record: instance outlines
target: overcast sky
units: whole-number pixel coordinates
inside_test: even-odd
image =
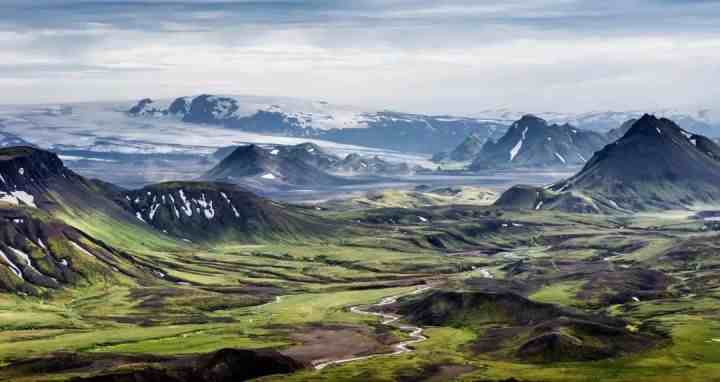
[[[473,0],[288,0],[224,1],[202,0],[149,1],[133,0],[0,0],[0,103],[28,103],[175,97],[199,93],[247,94],[293,96],[353,105],[419,112],[472,114],[484,109],[507,108],[530,112],[716,106],[720,97],[720,0],[513,0],[495,1]]]

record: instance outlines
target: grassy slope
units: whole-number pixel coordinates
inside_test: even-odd
[[[524,242],[509,253],[515,257],[443,257],[435,250],[403,245],[394,232],[358,231],[365,235],[330,243],[312,242],[301,245],[291,242],[248,245],[226,243],[211,249],[177,242],[133,225],[113,226],[106,216],[68,215],[63,219],[115,246],[141,256],[162,261],[169,274],[193,282],[195,286],[168,285],[149,288],[100,284],[59,293],[43,299],[0,294],[0,316],[3,332],[0,341],[0,362],[60,350],[104,352],[144,352],[166,354],[210,351],[223,347],[289,346],[289,339],[275,330],[277,326],[317,323],[373,323],[375,318],[347,313],[346,306],[369,303],[409,289],[387,288],[343,292],[344,288],[472,266],[487,268],[497,277],[505,277],[502,267],[517,256],[540,266],[551,257],[582,262],[598,252],[593,247],[622,232],[628,242],[639,236],[650,243],[639,250],[612,259],[613,264],[625,260],[642,261],[652,266],[659,263],[656,257],[678,238],[657,235],[654,226],[685,238],[689,233],[672,231],[677,227],[696,229],[691,235],[701,234],[696,223],[681,219],[660,219],[644,216],[619,223],[611,218],[545,213],[535,214],[507,213],[502,217],[523,224],[538,222],[556,225],[543,232],[521,230],[490,236],[488,240],[509,243]],[[469,355],[462,347],[474,339],[474,335],[465,329],[429,328],[429,340],[419,345],[417,353],[388,358],[380,358],[329,368],[323,372],[307,371],[292,376],[270,377],[265,380],[393,380],[400,376],[412,377],[422,374],[427,366],[435,364],[471,365],[475,370],[459,380],[518,378],[532,380],[682,381],[720,378],[720,345],[711,339],[720,339],[720,326],[716,322],[718,292],[709,290],[706,296],[690,300],[675,298],[609,307],[608,311],[640,324],[651,320],[670,330],[673,340],[668,346],[644,354],[599,362],[538,365],[511,363]],[[583,281],[558,279],[535,291],[530,298],[566,305],[585,306],[575,295]],[[199,287],[240,287],[250,284],[272,286],[285,296],[277,302],[251,308],[253,293],[239,292],[230,296]],[[538,238],[565,235],[596,235],[571,239],[575,249],[554,250],[548,243],[536,243]],[[476,270],[446,276],[461,279],[479,275]],[[170,291],[174,293],[156,304],[145,303]],[[145,291],[149,297],[136,297],[137,288]],[[557,271],[547,265],[549,276]],[[137,325],[144,320],[150,320],[148,325]]]
[[[486,206],[490,205],[496,200],[498,195],[490,190],[477,187],[465,186],[461,187],[454,187],[444,190],[433,190],[424,192],[407,190],[383,190],[375,192],[369,192],[362,196],[348,199],[333,200],[320,205],[327,209],[341,211],[350,209],[359,210],[374,208],[417,208],[435,206],[458,205],[467,205]]]

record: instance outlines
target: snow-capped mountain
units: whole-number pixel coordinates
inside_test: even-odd
[[[218,164],[203,176],[204,180],[216,181],[239,184],[247,188],[263,190],[273,187],[322,185],[344,185],[353,183],[345,179],[334,175],[318,167],[312,161],[306,161],[309,155],[300,154],[306,149],[292,150],[274,148],[266,149],[255,145],[239,146]]]
[[[140,101],[127,111],[129,115],[151,117],[168,116],[178,118],[185,122],[195,123],[218,124],[249,123],[248,118],[258,121],[275,115],[280,118],[275,122],[284,123],[289,129],[305,129],[324,130],[366,127],[369,111],[341,105],[332,105],[323,101],[309,101],[291,98],[278,97],[206,95],[180,97],[173,100],[154,100],[147,98]],[[255,127],[259,129],[271,129],[271,127]],[[245,126],[251,131],[253,126]]]
[[[218,156],[223,158],[216,166],[204,175],[202,179],[239,184],[247,188],[261,191],[276,188],[303,186],[337,186],[354,184],[361,180],[367,181],[367,177],[380,177],[412,174],[416,169],[406,163],[386,161],[377,156],[364,156],[354,153],[343,158],[324,151],[320,146],[310,143],[291,146],[274,146],[262,147],[255,145],[242,146],[229,148],[232,152],[225,148],[219,150]],[[360,176],[359,180],[354,176]]]
[[[412,165],[431,166],[426,155],[334,142],[316,137],[286,136],[278,134],[262,134],[221,126],[183,122],[180,118],[166,116],[160,111],[156,116],[140,117],[129,116],[127,112],[135,103],[131,101],[113,101],[109,102],[98,102],[38,105],[0,105],[0,146],[11,145],[33,146],[57,153],[70,168],[82,175],[91,178],[97,178],[129,188],[138,188],[149,184],[175,180],[190,180],[208,170],[222,158],[212,158],[213,153],[222,147],[256,144],[264,146],[288,146],[311,142],[319,146],[328,153],[342,157],[352,153],[358,153],[364,157],[377,156],[392,162],[406,162]],[[244,106],[253,105],[281,104],[282,98],[244,97],[247,101]],[[142,110],[147,113],[154,107],[157,111],[169,108],[171,102],[155,102],[153,106],[146,102]],[[308,102],[289,99],[283,105],[301,110],[305,108]]]
[[[514,123],[503,137],[496,142],[491,140],[486,143],[471,165],[472,169],[506,168],[525,167],[562,167],[582,165],[598,150],[608,143],[608,139],[605,135],[595,132],[578,129],[568,124],[561,125],[551,124],[544,120],[532,115],[526,115]]]
[[[249,132],[295,137],[312,137],[336,142],[409,152],[432,153],[450,149],[462,142],[465,137],[474,134],[483,140],[505,131],[505,125],[494,121],[463,117],[422,115],[387,111],[370,111],[344,106],[338,106],[320,101],[306,101],[294,99],[240,96],[219,96],[206,94],[192,97],[181,97],[169,102],[143,99],[127,111],[130,116],[160,118],[173,118],[189,123],[217,125]]]
[[[633,119],[637,120],[647,113],[653,114],[660,118],[670,119],[686,130],[712,136],[720,136],[720,111],[708,108],[699,108],[686,110],[680,109],[638,110],[614,111],[609,110],[603,111],[595,111],[576,113],[538,112],[531,113],[553,124],[569,124],[581,129],[600,131],[604,132],[617,128],[627,121]],[[495,110],[484,110],[472,115],[481,120],[486,120],[508,125],[522,117],[525,113],[508,109],[499,109]]]
[[[520,186],[507,191],[496,204],[508,208],[543,209],[554,209],[575,212],[625,212],[654,210],[683,209],[698,205],[714,205],[720,201],[720,188],[717,181],[720,177],[720,146],[706,137],[688,132],[670,120],[649,115],[645,115],[635,122],[623,137],[599,151],[592,157],[580,172],[568,179],[544,188]]]

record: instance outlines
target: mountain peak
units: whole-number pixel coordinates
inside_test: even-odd
[[[716,183],[720,176],[720,147],[708,138],[686,132],[671,120],[646,114],[636,122],[621,139],[597,152],[578,174],[551,187],[556,193],[578,192],[588,195],[595,205],[605,205],[608,209],[632,211],[686,208],[696,204],[714,204],[720,200],[720,188]]]
[[[319,164],[332,160],[316,146],[311,144],[298,146],[276,147],[270,150],[251,144],[252,145],[241,146],[236,149],[205,175],[205,179],[234,182],[242,180],[243,184],[251,187],[255,186],[263,188],[269,184],[277,185],[282,184],[336,184],[343,183],[341,179],[330,174],[321,169]]]
[[[23,184],[29,181],[45,179],[54,175],[63,175],[65,170],[64,164],[56,154],[36,148],[27,146],[0,148],[0,175],[3,175],[1,180],[4,186]]]
[[[654,123],[660,120],[653,114],[647,113],[646,113],[640,118],[639,118],[637,122],[648,123]]]
[[[484,169],[496,167],[565,167],[583,164],[597,150],[607,144],[607,139],[600,134],[593,132],[580,130],[568,125],[549,124],[543,119],[529,114],[516,121],[503,137],[496,142],[488,141],[482,148],[471,166],[472,169]]]
[[[628,131],[628,136],[642,132],[647,132],[653,130],[656,134],[658,129],[662,130],[666,129],[670,129],[679,131],[683,130],[672,121],[668,119],[664,118],[658,118],[654,115],[648,114],[644,114],[641,118],[634,122],[631,127]]]
[[[240,158],[247,158],[251,156],[254,157],[264,156],[268,154],[267,150],[255,144],[248,144],[250,145],[239,146],[226,158],[229,160],[234,160]]]
[[[532,114],[525,114],[514,124],[517,126],[531,126],[540,124],[541,125],[547,125],[547,121],[543,119]]]

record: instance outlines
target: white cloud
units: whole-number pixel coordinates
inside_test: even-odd
[[[4,88],[0,102],[35,102],[175,96],[203,92],[295,96],[410,111],[468,113],[503,106],[526,110],[575,110],[707,104],[720,92],[706,85],[720,75],[720,33],[710,26],[720,12],[707,3],[680,8],[671,5],[653,6],[650,1],[629,0],[607,8],[583,1],[509,1],[504,3],[455,1],[359,1],[354,6],[327,8],[299,5],[285,12],[278,3],[258,8],[228,9],[204,8],[193,2],[181,12],[174,8],[133,6],[110,13],[64,10],[42,28],[34,27],[35,19],[18,16],[4,21],[21,25],[5,29],[0,15],[0,81]]]

